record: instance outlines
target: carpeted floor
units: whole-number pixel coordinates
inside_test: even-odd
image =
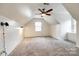
[[[9,56],[72,56],[77,55],[77,49],[74,45],[74,44],[64,41],[57,40],[49,37],[38,37],[34,38],[26,38],[15,48]]]

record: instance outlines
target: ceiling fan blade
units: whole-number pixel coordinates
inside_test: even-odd
[[[44,12],[40,9],[37,9],[42,13]]]
[[[47,14],[45,15],[51,16],[51,14]]]
[[[50,9],[45,12],[47,13],[53,10],[54,9]]]

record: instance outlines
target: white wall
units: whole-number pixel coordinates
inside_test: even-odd
[[[22,38],[23,40],[22,33],[20,33],[20,29],[15,29],[17,28],[13,29],[8,29],[6,33],[6,37],[5,42],[6,50],[9,55],[10,51],[11,53],[14,48],[15,50],[15,47],[21,42]]]
[[[22,33],[22,29],[21,28],[17,28],[19,27],[16,22],[14,24],[13,21],[5,19],[6,18],[2,19],[0,17],[0,22],[3,21],[3,22],[6,21],[4,22],[8,21],[9,22],[10,21],[12,23],[9,23],[9,27],[5,28],[5,45],[7,54],[11,53],[14,48],[20,43],[23,38]],[[3,47],[3,36],[2,35],[3,31],[1,25],[0,28],[0,50],[1,50],[5,49]]]
[[[79,47],[79,20],[77,20],[77,32],[76,37],[77,35],[76,42],[76,46]]]
[[[56,25],[51,25],[51,33],[52,37],[54,37],[60,40],[62,40],[66,39],[66,36],[67,32],[71,32],[71,20],[67,21],[66,21]]]
[[[58,24],[56,25],[51,25],[51,36],[57,39],[59,39],[59,36],[60,32],[59,34],[60,28],[59,30],[59,25]]]
[[[24,28],[24,37],[29,37],[42,36],[50,36],[50,25],[44,20],[40,18],[35,18],[27,24],[26,25]],[[35,24],[33,23],[37,22],[38,21],[42,22],[42,31],[40,32],[36,32],[35,29]]]
[[[24,38],[22,37],[22,32],[20,31],[20,29],[16,29],[16,28],[12,29],[9,28],[9,29],[5,30],[5,47],[6,47],[6,51],[8,55],[9,53],[11,53],[13,49],[15,48],[21,41]],[[4,43],[3,43],[3,39],[0,39],[0,49],[2,50],[2,49],[4,49],[3,45]],[[2,38],[2,36],[0,36]],[[1,28],[0,28],[1,29]],[[21,32],[21,33],[20,32]]]
[[[66,21],[59,24],[54,24],[56,25],[50,24],[48,24],[44,21],[40,19],[34,19],[26,25],[24,29],[24,37],[28,37],[41,36],[51,36],[56,38],[60,40],[62,40],[67,39],[66,35],[68,34],[66,33],[71,33],[71,20],[70,19]],[[36,21],[41,21],[43,23],[43,27],[44,27],[42,32],[35,32],[35,28],[34,23]],[[73,42],[73,39],[69,39],[72,40]]]

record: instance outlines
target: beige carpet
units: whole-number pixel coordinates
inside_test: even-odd
[[[22,41],[13,51],[10,55],[11,56],[70,56],[78,54],[77,53],[77,50],[76,52],[77,48],[75,48],[74,44],[67,42],[59,40],[56,40],[52,38],[48,37],[37,37],[35,38],[27,38]]]

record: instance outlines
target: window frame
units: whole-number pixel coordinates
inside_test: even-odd
[[[38,21],[39,22],[35,22],[35,31],[37,32],[41,32],[42,30],[42,22]]]

